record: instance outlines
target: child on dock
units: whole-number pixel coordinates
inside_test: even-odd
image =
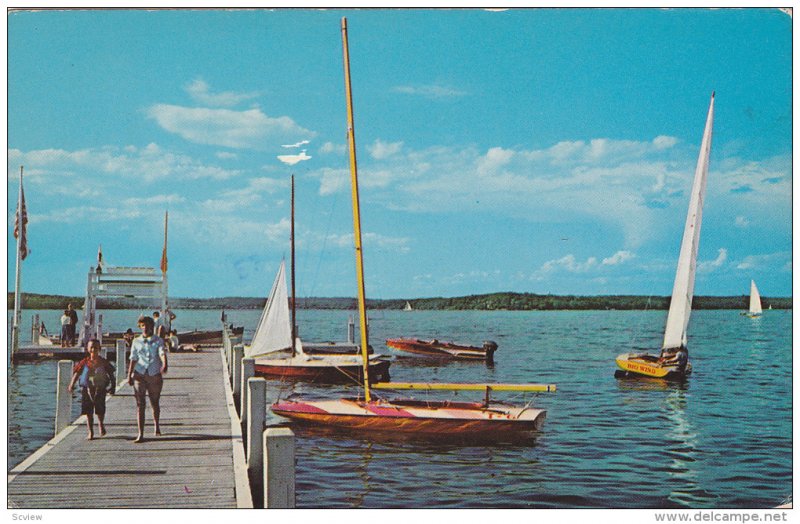
[[[99,355],[101,345],[99,341],[92,339],[87,344],[87,351],[89,356],[84,358],[74,366],[72,379],[67,389],[71,394],[77,382],[81,388],[81,400],[82,414],[86,415],[88,432],[87,440],[92,440],[94,436],[94,415],[97,415],[101,437],[105,435],[104,417],[106,412],[106,393],[115,393],[115,371],[112,365],[105,359]]]

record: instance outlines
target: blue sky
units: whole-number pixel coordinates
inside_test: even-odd
[[[8,15],[8,289],[13,291],[15,242],[12,235],[19,167],[24,164],[31,253],[24,263],[23,289],[32,292],[81,295],[99,244],[109,265],[159,266],[165,210],[169,210],[170,293],[174,296],[266,296],[282,257],[289,254],[289,177],[296,175],[297,287],[300,296],[355,296],[355,277],[339,18],[348,18],[368,297],[374,298],[450,296],[501,291],[565,294],[670,294],[694,170],[711,92],[716,91],[715,125],[700,251],[696,295],[746,295],[751,277],[765,296],[791,296],[792,197],[791,192],[791,17],[774,9],[606,9],[525,9],[504,11],[460,10],[21,11]]]

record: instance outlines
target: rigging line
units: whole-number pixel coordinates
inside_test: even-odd
[[[322,248],[320,251],[317,266],[312,281],[312,286],[307,296],[314,296],[317,282],[323,257],[326,251],[327,243],[330,231],[333,216],[338,198],[338,192],[334,192],[330,210],[328,214],[328,218],[325,231],[323,238]]]

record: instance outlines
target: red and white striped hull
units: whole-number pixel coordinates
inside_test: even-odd
[[[311,401],[285,401],[274,404],[271,409],[275,414],[288,418],[298,423],[354,430],[412,433],[416,435],[473,437],[480,436],[516,436],[539,431],[543,425],[546,414],[545,410],[518,407],[497,403],[491,404],[487,407],[480,403],[452,402],[432,402],[405,400],[367,402],[353,399]]]

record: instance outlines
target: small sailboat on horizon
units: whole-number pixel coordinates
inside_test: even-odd
[[[408,301],[406,301],[404,306],[403,311],[413,311],[413,309],[411,303]]]
[[[740,313],[751,318],[757,318],[761,316],[763,312],[761,300],[759,292],[754,280],[751,280],[750,296],[749,305],[749,310],[746,312]]]
[[[705,194],[712,137],[715,93],[712,93],[694,178],[669,310],[665,330],[664,338],[660,355],[654,355],[647,353],[622,353],[615,360],[620,369],[615,372],[616,378],[637,377],[646,377],[673,380],[681,380],[691,373],[692,367],[688,360],[687,337],[687,329],[691,311],[695,280],[696,264],[702,218],[702,211]]]
[[[531,407],[530,403],[520,406],[489,400],[492,391],[555,391],[555,385],[532,384],[446,384],[424,383],[371,383],[370,373],[366,371],[372,364],[367,358],[368,338],[357,172],[350,77],[346,17],[341,26],[343,46],[348,124],[347,132],[350,155],[355,250],[361,344],[364,367],[363,398],[341,398],[321,400],[304,398],[279,401],[270,407],[275,414],[289,419],[296,423],[317,428],[325,427],[340,430],[366,431],[429,437],[492,438],[525,436],[542,428],[547,411]],[[478,391],[486,393],[484,402],[463,402],[405,399],[376,399],[372,397],[372,389],[412,389],[428,391],[440,389],[459,391]]]

